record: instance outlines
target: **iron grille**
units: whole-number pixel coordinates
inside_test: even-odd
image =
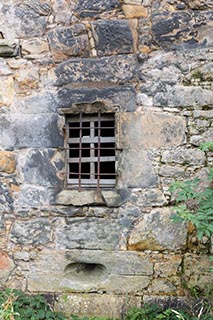
[[[115,184],[115,179],[116,175],[115,170],[115,123],[114,114],[101,114],[100,112],[97,114],[85,114],[81,113],[76,116],[69,116],[67,119],[67,124],[66,128],[67,134],[67,181],[68,185],[76,186],[79,190],[83,187],[97,187],[98,189],[101,187],[113,187]]]

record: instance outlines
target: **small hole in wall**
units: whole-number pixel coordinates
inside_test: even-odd
[[[71,279],[77,281],[94,282],[102,280],[106,276],[107,270],[105,266],[101,264],[97,263],[96,263],[74,262],[76,263],[71,263],[66,266],[65,271],[65,275]]]

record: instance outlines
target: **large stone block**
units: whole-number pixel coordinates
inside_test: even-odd
[[[134,306],[140,308],[141,306],[141,296],[128,296],[128,298],[122,294],[122,296],[116,295],[102,294],[104,295],[96,294],[68,294],[66,302],[64,299],[64,295],[61,294],[55,306],[55,310],[59,311],[64,312],[69,315],[72,314],[77,314],[81,316],[92,316],[105,317],[113,319],[120,319],[125,312]]]
[[[48,3],[42,1],[36,0],[32,2],[31,0],[24,1],[20,1],[15,3],[8,3],[8,1],[3,1],[2,5],[0,9],[0,17],[2,22],[1,30],[5,36],[6,39],[22,38],[27,38],[41,36],[44,34],[47,23],[47,17],[50,13],[51,9]]]
[[[120,127],[119,146],[121,149],[126,148],[134,149],[141,148],[156,148],[172,146],[177,146],[185,142],[185,138],[186,124],[182,118],[178,116],[169,115],[161,113],[153,113],[149,112],[151,113],[139,114],[133,113],[129,114],[126,113],[120,114]]]
[[[206,161],[205,154],[204,152],[198,149],[189,149],[179,148],[175,150],[165,151],[162,154],[162,156],[161,161],[164,163],[175,163],[185,165],[189,165],[193,166],[195,165],[197,166],[204,165],[205,161]]]
[[[75,24],[71,27],[64,27],[56,28],[48,33],[48,39],[53,57],[55,61],[62,61],[67,59],[71,56],[85,56],[85,57],[89,56],[90,50],[89,40],[88,33],[86,27],[82,24]]]
[[[149,156],[145,150],[139,150],[135,148],[135,149],[124,150],[121,154],[118,166],[119,170],[117,179],[117,183],[118,187],[125,188],[123,187],[137,188],[141,187],[142,188],[147,188],[156,186],[157,182],[157,177],[155,173],[152,161]]]
[[[145,214],[143,218],[138,221],[135,225],[135,227],[130,235],[129,239],[128,248],[131,250],[139,250],[141,251],[146,250],[150,250],[154,251],[159,250],[165,250],[174,251],[183,249],[186,247],[187,231],[186,226],[182,223],[174,223],[171,219],[173,212],[171,208],[161,208],[159,209],[153,209],[150,214]]]
[[[19,41],[17,40],[11,40],[9,41],[4,39],[0,39],[0,57],[5,57],[5,58],[9,57],[13,57],[19,55],[20,51]]]
[[[72,105],[77,104],[89,103],[92,104],[96,102],[103,102],[106,106],[106,110],[114,106],[118,106],[121,111],[134,111],[136,107],[135,104],[135,95],[136,95],[134,86],[128,85],[129,86],[123,85],[125,86],[119,86],[103,88],[98,89],[94,88],[86,88],[88,87],[80,88],[63,88],[59,89],[58,94],[58,102],[60,108],[66,108],[72,110]]]
[[[133,53],[133,38],[128,20],[99,20],[92,23],[93,36],[94,36],[96,44],[96,48],[99,55],[107,55],[123,53]]]
[[[24,208],[30,208],[35,207],[33,208],[38,208],[52,204],[54,201],[55,193],[54,189],[47,188],[39,186],[37,186],[24,185],[21,189],[16,200],[15,204],[17,209]]]
[[[16,165],[15,154],[11,152],[5,151],[0,151],[0,172],[7,173],[9,174],[14,173],[15,169],[16,169]]]
[[[141,6],[141,1],[138,1],[139,6],[133,3],[131,4],[124,4],[122,7],[123,10],[126,17],[127,18],[146,18],[148,16],[148,12],[146,8],[143,6]]]
[[[104,0],[98,0],[100,1],[94,0],[78,0],[77,5],[75,10],[78,15],[83,18],[90,17],[94,17],[98,16],[102,13],[105,12],[110,11],[119,7],[120,5],[119,0],[108,0],[107,2]]]
[[[48,147],[57,147],[55,148],[64,146],[64,140],[59,128],[59,116],[52,114],[46,114],[45,116],[41,115],[34,115],[33,118],[30,114],[28,115],[20,115],[14,114],[12,120],[12,133],[15,137],[15,144],[16,148],[33,147],[31,148]]]
[[[4,137],[4,139],[0,139],[0,148],[3,149],[12,149],[14,146],[15,142],[15,138],[13,133],[12,132],[11,123],[12,123],[10,115],[6,114],[0,114],[0,137]]]
[[[31,150],[28,152],[22,153],[18,158],[18,168],[23,181],[26,183],[38,185],[43,186],[62,186],[62,180],[57,176],[57,172],[59,175],[59,171],[57,167],[57,163],[51,160],[54,158],[55,151],[51,149],[48,150]],[[57,162],[60,164],[60,161]]]
[[[92,249],[101,249],[110,250],[118,248],[119,236],[119,227],[115,220],[111,219],[89,218],[74,218],[72,219],[67,219],[65,224],[61,225],[56,228],[55,237],[56,244],[58,248],[75,249],[73,248]]]
[[[137,61],[135,55],[117,55],[119,56],[103,57],[100,59],[85,58],[81,58],[71,59],[58,65],[55,70],[55,74],[57,79],[55,85],[60,86],[65,85],[71,83],[97,83],[101,82],[116,83],[125,83],[135,78],[136,74]]]
[[[212,27],[211,25],[212,17],[212,11],[206,12],[199,11],[197,12],[189,11],[175,12],[163,11],[160,13],[154,13],[152,16],[152,24],[153,38],[156,44],[165,49],[187,49],[201,47],[211,47],[213,43],[212,41],[212,37],[210,36]]]
[[[49,219],[43,218],[39,218],[41,219],[33,219],[29,221],[16,221],[12,228],[10,235],[10,240],[15,243],[18,244],[23,245],[43,245],[49,243],[51,240],[51,225],[48,220]]]

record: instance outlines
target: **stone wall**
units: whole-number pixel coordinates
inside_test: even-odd
[[[213,62],[212,14],[212,1],[191,0],[29,0],[0,0],[0,170],[0,286],[18,288],[30,293],[39,292],[57,295],[56,309],[65,310],[75,313],[105,315],[117,318],[130,306],[156,300],[168,303],[185,303],[187,295],[186,287],[204,289],[210,285],[209,264],[210,244],[208,238],[198,244],[192,230],[185,225],[175,224],[171,221],[172,210],[171,197],[168,188],[172,181],[206,176],[208,168],[213,162],[213,153],[200,151],[198,147],[201,142],[213,140],[212,120],[213,112],[212,70]],[[95,110],[97,102],[102,105],[103,111],[115,111],[116,121],[117,169],[118,176],[115,189],[107,190],[65,190],[64,122],[66,112],[72,112],[83,106],[89,106]]]

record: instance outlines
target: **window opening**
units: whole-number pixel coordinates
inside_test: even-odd
[[[116,175],[115,170],[115,123],[114,114],[101,114],[100,112],[97,114],[85,114],[81,113],[76,116],[68,116],[66,129],[67,131],[67,184],[78,187],[79,191],[83,187],[96,187],[98,190],[101,187],[113,187],[115,184],[115,179]]]

